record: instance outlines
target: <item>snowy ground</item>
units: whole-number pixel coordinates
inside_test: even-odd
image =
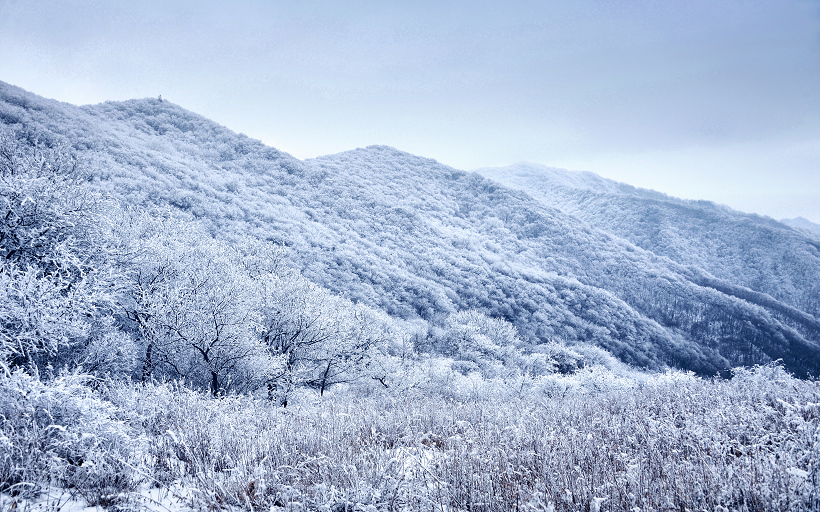
[[[89,506],[86,500],[67,489],[51,489],[34,500],[16,499],[6,494],[0,494],[0,510],[4,510],[63,512],[98,512],[105,511],[111,508],[101,505]],[[192,490],[176,486],[162,489],[144,487],[135,493],[121,494],[111,497],[111,504],[127,505],[127,508],[149,512],[177,512],[191,509],[184,504],[190,501]]]

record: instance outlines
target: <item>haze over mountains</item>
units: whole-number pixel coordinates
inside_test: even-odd
[[[820,375],[820,238],[777,222],[703,202],[688,202],[606,180],[597,176],[524,166],[482,171],[489,179],[382,145],[301,161],[163,100],[145,99],[78,107],[42,98],[0,81],[0,123],[34,139],[68,143],[88,166],[90,183],[128,205],[178,209],[207,222],[213,235],[227,239],[247,235],[284,244],[305,276],[335,292],[406,319],[423,318],[435,329],[452,313],[470,308],[511,321],[529,343],[558,342],[599,346],[629,364],[654,369],[669,365],[707,374],[778,359],[799,376]]]

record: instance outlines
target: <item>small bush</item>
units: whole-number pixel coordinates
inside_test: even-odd
[[[53,486],[65,488],[82,496],[91,504],[100,504],[110,499],[105,497],[135,490],[136,480],[132,470],[124,461],[129,460],[139,445],[129,430],[118,418],[118,412],[114,405],[99,398],[88,386],[90,377],[70,373],[46,382],[19,370],[10,372],[3,366],[0,370],[0,441],[4,448],[0,453],[0,491],[15,496],[30,498]]]

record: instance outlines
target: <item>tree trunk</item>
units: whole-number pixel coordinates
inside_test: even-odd
[[[331,362],[329,361],[322,377],[320,388],[320,397],[323,396],[323,393],[326,387],[328,374],[331,367]]]
[[[150,375],[152,371],[152,354],[153,344],[151,341],[148,345],[146,349],[146,353],[142,371],[142,375],[141,382],[146,382]]]
[[[212,370],[211,373],[212,378],[211,381],[211,392],[214,397],[219,395],[219,389],[218,376],[216,372]]]

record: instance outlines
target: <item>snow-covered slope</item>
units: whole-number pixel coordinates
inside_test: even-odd
[[[768,295],[816,317],[820,316],[820,238],[806,231],[797,231],[773,219],[743,213],[706,201],[687,201],[606,179],[589,172],[576,172],[528,164],[517,164],[509,167],[481,169],[477,172],[507,186],[525,191],[546,205],[557,208],[583,220],[598,228],[623,238],[644,249],[669,258],[680,264],[702,268],[717,277]]]
[[[77,107],[38,97],[0,82],[0,123],[42,139],[62,140],[72,145],[87,163],[94,184],[124,202],[145,207],[172,206],[209,222],[214,232],[226,237],[247,234],[285,244],[308,277],[335,291],[404,318],[423,317],[435,324],[454,311],[473,308],[511,320],[528,339],[591,343],[606,349],[626,362],[652,368],[667,364],[706,373],[780,358],[799,375],[820,373],[820,324],[807,312],[696,265],[683,265],[599,229],[580,219],[490,180],[381,145],[302,162],[172,104],[151,99]],[[578,183],[589,183],[592,177],[582,175]]]
[[[800,230],[806,231],[810,233],[815,235],[820,236],[820,224],[815,223],[808,220],[802,217],[795,217],[797,218],[785,219],[781,219],[780,222],[787,225]]]

